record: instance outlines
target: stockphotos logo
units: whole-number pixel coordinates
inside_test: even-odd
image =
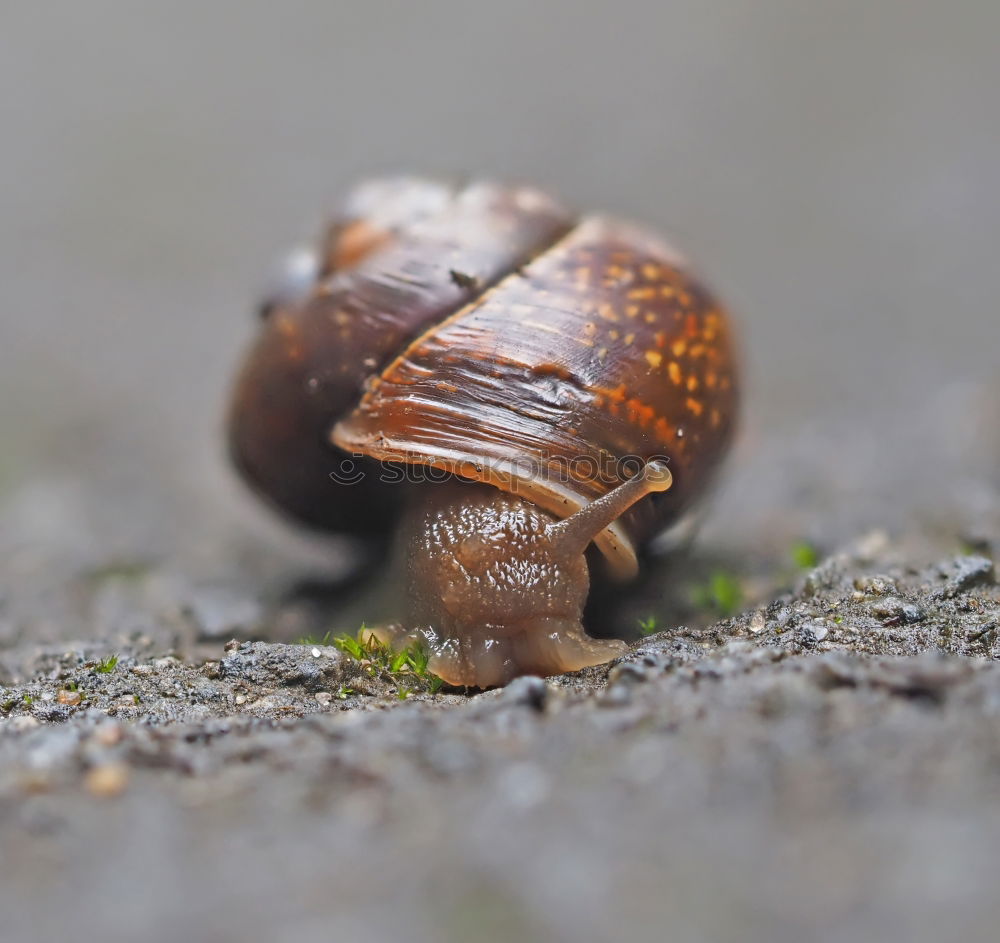
[[[429,464],[433,460],[429,455],[423,459],[416,457],[408,463],[373,460],[359,453],[344,456],[329,476],[336,484],[351,486],[376,476],[378,481],[388,484],[442,482],[456,474],[469,478],[484,479],[496,478],[511,481],[592,482],[612,487],[635,476],[650,461],[669,463],[669,457],[663,455],[641,456],[635,455],[615,456],[605,452],[598,457],[591,455],[573,457],[541,455],[534,459],[525,458],[517,460],[497,459],[476,461],[468,460],[445,469]]]

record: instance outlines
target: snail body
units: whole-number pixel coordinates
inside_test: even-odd
[[[450,683],[489,687],[523,673],[552,674],[606,661],[625,650],[622,642],[587,637],[580,620],[590,581],[584,552],[593,541],[616,579],[636,575],[639,550],[682,515],[707,488],[731,441],[738,401],[728,316],[681,258],[659,238],[638,226],[603,217],[575,218],[555,201],[531,188],[479,183],[458,187],[408,178],[367,183],[355,191],[310,262],[299,257],[289,283],[278,288],[262,309],[264,324],[237,380],[229,417],[229,447],[235,463],[250,485],[287,514],[315,528],[359,535],[396,534],[408,599],[399,638],[418,637],[430,647],[432,668]]]

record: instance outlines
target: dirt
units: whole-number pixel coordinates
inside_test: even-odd
[[[697,628],[675,627],[636,641],[628,655],[612,665],[551,679],[524,678],[499,691],[410,694],[398,677],[372,677],[364,665],[330,645],[231,640],[206,660],[159,652],[149,640],[111,650],[107,643],[5,648],[0,696],[0,830],[6,863],[0,898],[9,939],[54,938],[72,925],[99,939],[456,939],[663,939],[860,939],[891,932],[908,939],[987,939],[999,915],[992,890],[1000,828],[1000,591],[992,558],[980,552],[916,562],[877,532],[797,575],[788,591],[732,617]],[[30,904],[43,880],[59,904],[42,910]],[[100,579],[128,586],[154,577],[116,571]]]

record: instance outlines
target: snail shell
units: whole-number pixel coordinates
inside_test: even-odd
[[[674,487],[640,502],[595,540],[617,576],[635,574],[637,550],[681,515],[706,490],[732,438],[738,406],[733,344],[727,314],[682,258],[660,238],[639,226],[600,216],[579,219],[536,189],[479,182],[461,186],[401,178],[362,185],[322,242],[312,288],[277,295],[235,388],[230,415],[230,447],[237,466],[256,488],[288,513],[313,526],[352,533],[384,533],[392,528],[407,491],[380,480],[379,461],[432,467],[524,496],[557,517],[565,517],[632,476],[646,458],[669,460]],[[351,455],[360,479],[346,485],[340,470]]]

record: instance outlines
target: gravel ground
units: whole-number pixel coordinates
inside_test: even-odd
[[[128,941],[539,940],[810,941],[996,939],[1000,832],[1000,390],[994,256],[1000,240],[1000,140],[994,114],[1000,6],[971,0],[634,2],[353,4],[219,0],[216,4],[11,2],[0,13],[0,615],[0,939]],[[743,433],[694,547],[664,559],[616,600],[603,627],[637,635],[640,619],[657,625],[619,664],[550,680],[522,679],[501,692],[427,691],[423,680],[373,673],[332,646],[296,642],[358,627],[366,601],[345,591],[354,550],[290,533],[238,488],[221,457],[220,415],[267,261],[304,234],[356,177],[385,171],[483,173],[539,183],[578,205],[638,217],[675,234],[738,315],[747,378]]]
[[[921,563],[882,533],[875,533],[796,576],[794,588],[740,614],[700,628],[677,627],[642,639],[617,664],[552,679],[522,678],[500,691],[402,694],[399,677],[371,677],[362,664],[327,645],[230,640],[208,661],[161,653],[150,638],[120,639],[115,663],[108,642],[8,648],[0,694],[0,834],[7,864],[0,894],[9,939],[57,938],[72,925],[102,939],[289,939],[537,940],[671,939],[990,939],[1000,915],[993,890],[1000,825],[1000,591],[992,558],[972,552]],[[103,574],[108,584],[150,582],[153,575]],[[58,907],[37,907],[41,887],[58,896]]]

